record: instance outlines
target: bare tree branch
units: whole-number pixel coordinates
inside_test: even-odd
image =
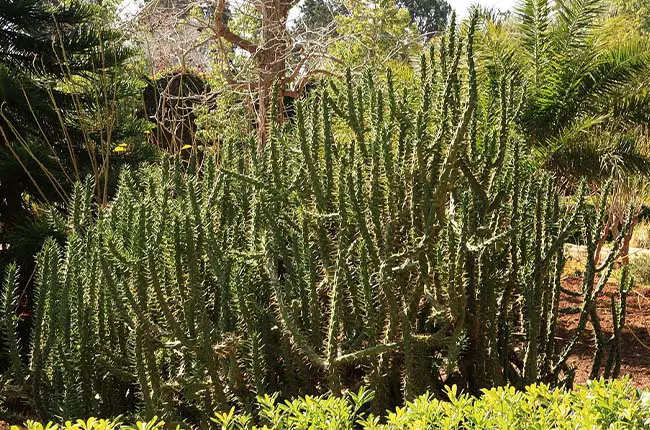
[[[226,0],[217,0],[217,4],[215,14],[215,27],[216,35],[224,39],[238,47],[254,55],[259,49],[257,45],[241,37],[233,32],[225,25],[223,20],[226,3]]]

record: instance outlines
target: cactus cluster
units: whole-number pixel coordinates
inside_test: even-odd
[[[594,253],[606,212],[606,189],[597,208],[588,204],[585,185],[572,196],[562,195],[554,178],[535,169],[529,153],[513,124],[520,104],[519,90],[513,78],[478,75],[473,52],[474,18],[463,32],[453,29],[420,60],[417,92],[390,76],[367,75],[328,81],[309,99],[298,104],[294,123],[270,126],[268,144],[259,151],[253,139],[224,143],[216,156],[203,158],[201,168],[188,172],[179,160],[165,159],[160,165],[122,172],[117,195],[107,207],[93,204],[93,183],[78,185],[65,218],[52,212],[53,221],[67,230],[64,246],[49,240],[39,255],[29,355],[15,335],[15,266],[7,274],[2,313],[5,350],[10,361],[1,388],[6,399],[34,416],[70,418],[124,414],[163,418],[168,422],[208,423],[215,410],[228,410],[232,405],[254,414],[256,396],[278,392],[284,397],[330,392],[337,395],[365,384],[376,393],[373,406],[378,412],[429,391],[444,397],[444,386],[454,384],[468,392],[508,383],[520,388],[537,380],[557,386],[571,382],[572,373],[567,361],[588,323],[595,327],[593,375],[615,376],[620,366],[620,337],[625,315],[625,297],[631,281],[625,273],[618,299],[611,304],[616,326],[611,340],[600,329],[595,303],[610,275],[622,235],[614,242],[609,255],[597,266]],[[589,250],[581,293],[564,290],[559,280],[565,263],[564,244],[572,237],[581,237]],[[579,294],[579,326],[563,341],[558,341],[559,302],[563,294]]]

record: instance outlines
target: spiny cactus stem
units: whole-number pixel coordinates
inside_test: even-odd
[[[504,75],[499,86],[500,92],[500,110],[501,116],[500,121],[499,144],[497,156],[493,162],[489,165],[491,169],[502,165],[505,158],[507,148],[508,130],[509,117],[508,116],[508,110],[507,89],[506,78]]]
[[[589,310],[589,312],[591,323],[594,333],[594,354],[589,379],[597,379],[599,374],[605,347],[605,341],[601,326],[599,317],[595,306],[592,306]]]
[[[435,138],[434,137],[435,146],[440,146],[447,132],[448,107],[451,102],[452,90],[453,90],[454,76],[456,75],[461,56],[459,51],[454,57],[451,69],[447,75],[442,95],[442,110],[443,114],[441,120],[441,126]],[[470,100],[475,100],[476,94],[470,94]]]
[[[23,367],[20,359],[19,344],[16,335],[16,310],[19,296],[15,294],[17,291],[17,285],[19,278],[19,273],[16,265],[12,264],[7,269],[5,277],[4,289],[4,321],[0,321],[0,327],[4,326],[4,341],[9,352],[10,366],[13,374],[12,377],[18,385],[21,385],[24,379]]]
[[[171,327],[174,334],[185,346],[192,350],[196,348],[187,336],[181,327],[180,322],[176,319],[167,302],[167,298],[162,290],[158,276],[157,269],[153,253],[150,249],[148,256],[149,264],[149,275],[153,289],[162,312],[166,319],[167,323]]]
[[[623,237],[625,228],[623,228],[612,247],[605,261],[610,263],[606,267],[606,273],[601,275],[598,283],[594,286],[596,273],[595,260],[595,240],[588,240],[587,265],[583,279],[583,303],[581,307],[580,316],[577,327],[572,337],[569,342],[565,347],[553,369],[553,374],[557,375],[573,350],[580,336],[584,330],[595,302],[602,291],[613,269],[613,265],[614,257],[618,252],[619,247]]]
[[[469,166],[468,161],[465,155],[461,155],[458,160],[458,164],[461,171],[467,180],[474,193],[479,199],[482,206],[486,208],[490,206],[487,194],[483,186],[479,182],[476,177],[471,170]]]
[[[575,224],[580,213],[585,199],[586,187],[583,185],[579,200],[573,213],[562,230],[557,236],[554,241],[546,251],[541,259],[537,263],[531,276],[534,279],[548,264],[553,255],[562,247],[563,247],[572,229]]]
[[[430,212],[430,219],[427,219],[426,232],[429,232],[433,225],[434,220],[432,215],[436,213],[438,221],[445,219],[444,209],[445,195],[447,194],[452,183],[453,173],[457,164],[456,161],[466,134],[472,113],[476,106],[476,98],[470,97],[467,104],[462,120],[457,129],[454,137],[448,149],[431,203],[432,209]]]
[[[308,337],[304,335],[295,323],[285,303],[283,294],[276,275],[271,267],[273,263],[269,262],[265,267],[266,274],[269,278],[276,294],[276,300],[278,307],[281,320],[288,333],[293,341],[303,354],[314,364],[325,369],[329,366],[329,361],[316,352],[316,348],[312,347],[308,341]]]
[[[395,342],[389,342],[380,344],[358,351],[338,356],[332,361],[336,366],[342,365],[356,363],[369,357],[377,356],[386,352],[394,351],[400,349],[403,343]]]

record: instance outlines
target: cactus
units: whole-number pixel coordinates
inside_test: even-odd
[[[160,165],[122,172],[117,194],[108,207],[92,205],[93,183],[78,185],[71,203],[68,241],[62,248],[50,241],[39,255],[30,359],[17,361],[17,339],[13,336],[15,268],[9,271],[2,312],[3,332],[11,362],[7,375],[31,397],[34,415],[74,418],[87,415],[111,416],[128,413],[162,417],[168,422],[205,422],[215,409],[253,408],[255,396],[278,391],[283,397],[331,391],[337,395],[364,384],[376,393],[374,408],[378,411],[429,391],[444,395],[444,385],[454,383],[470,392],[505,383],[521,386],[537,380],[560,386],[572,377],[567,361],[587,323],[594,325],[596,351],[592,376],[618,374],[626,295],[632,282],[625,270],[617,301],[613,299],[614,335],[604,338],[594,305],[610,276],[622,235],[617,239],[609,256],[597,267],[593,257],[606,206],[591,210],[584,185],[575,196],[561,196],[554,177],[534,171],[530,151],[513,126],[521,90],[511,78],[482,76],[474,52],[475,15],[464,30],[453,27],[440,44],[421,58],[419,92],[400,92],[400,82],[389,72],[386,78],[369,73],[360,81],[349,70],[344,81],[320,86],[315,97],[298,103],[295,124],[271,126],[269,142],[259,153],[249,139],[228,142],[198,171],[186,172],[178,159],[164,159]],[[564,346],[556,342],[565,243],[574,231],[581,232],[588,249],[578,327]]]

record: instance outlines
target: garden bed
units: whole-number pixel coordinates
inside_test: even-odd
[[[639,388],[650,389],[650,290],[644,286],[636,286],[628,296],[626,320],[622,336],[622,359],[620,377],[629,375],[634,384]],[[589,323],[586,329],[580,338],[573,357],[568,362],[576,368],[576,383],[585,383],[589,376],[594,352],[593,341],[593,329]],[[612,333],[612,325],[610,307],[610,297],[618,293],[618,286],[613,282],[609,282],[606,286],[597,304],[604,334],[608,338]],[[562,315],[560,323],[562,331],[566,333],[573,333],[578,323],[579,315]],[[563,280],[563,286],[567,289],[576,292],[580,291],[582,280],[580,276],[570,275]],[[561,307],[574,307],[580,305],[580,298],[564,295]]]

